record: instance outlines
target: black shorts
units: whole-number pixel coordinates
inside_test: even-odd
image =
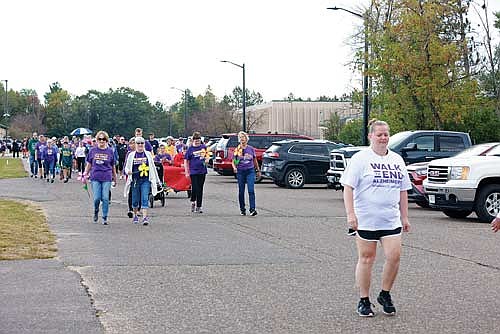
[[[391,230],[377,230],[373,231],[363,230],[357,230],[357,234],[360,239],[367,241],[378,241],[382,238],[387,237],[400,235],[402,229],[403,228],[399,227],[398,228]]]

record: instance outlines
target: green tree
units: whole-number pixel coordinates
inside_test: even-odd
[[[71,131],[69,121],[70,123],[72,111],[71,104],[72,99],[70,95],[66,90],[62,89],[59,83],[55,82],[49,86],[50,90],[44,95],[45,101],[45,111],[46,113],[45,122],[47,129],[47,134],[51,136],[58,136],[67,135]]]
[[[338,114],[339,113],[332,113],[330,117],[323,125],[326,129],[324,133],[325,139],[336,142],[340,140],[340,134],[342,127],[341,119],[340,118]]]
[[[464,26],[463,13],[468,9],[468,1],[408,0],[373,1],[368,13],[370,54],[370,75],[372,79],[372,107],[375,113],[382,113],[391,126],[391,130],[420,129],[444,129],[445,125],[451,129],[462,126],[470,105],[477,105],[478,86],[474,78],[469,75],[470,65],[465,66],[464,45],[468,41],[463,38]],[[363,59],[363,53],[358,53],[359,64]]]
[[[340,141],[347,144],[351,144],[357,146],[362,144],[362,130],[363,124],[362,119],[354,119],[354,120],[347,122],[342,128],[339,133],[339,137]]]

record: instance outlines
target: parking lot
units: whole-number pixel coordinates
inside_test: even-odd
[[[156,207],[152,210],[152,226],[133,226],[126,216],[125,200],[121,195],[123,183],[113,191],[110,226],[92,224],[89,198],[77,182],[48,184],[30,179],[0,180],[4,196],[32,200],[41,204],[47,211],[51,228],[58,236],[59,258],[64,270],[75,273],[74,279],[88,295],[87,305],[96,315],[96,332],[121,333],[360,333],[497,333],[500,302],[500,236],[490,232],[489,225],[477,223],[473,217],[460,220],[448,218],[439,212],[423,209],[411,204],[409,213],[412,231],[404,236],[401,266],[397,281],[392,293],[398,313],[394,318],[385,317],[377,305],[375,318],[361,320],[354,311],[358,298],[354,282],[354,270],[357,259],[354,238],[346,235],[346,221],[341,192],[330,190],[324,185],[310,185],[298,190],[277,187],[268,180],[256,185],[258,217],[239,217],[236,180],[231,176],[220,176],[210,172],[205,187],[204,214],[190,214],[186,193],[169,194],[166,208]],[[0,318],[9,314],[6,330],[21,322],[36,323],[36,312],[32,314],[22,309],[7,312],[5,303],[0,309]],[[373,276],[372,300],[379,289],[383,258],[378,257]]]

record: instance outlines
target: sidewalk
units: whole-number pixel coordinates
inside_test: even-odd
[[[2,301],[0,305],[0,333],[103,333],[103,329],[97,319],[89,298],[84,288],[79,283],[79,275],[66,267],[57,259],[46,260],[0,261],[0,294]]]
[[[0,261],[0,314],[0,333],[45,333],[103,333],[103,329],[96,316],[95,310],[85,289],[80,283],[80,275],[64,265],[59,258],[46,260]],[[0,188],[8,190],[2,192],[5,197],[19,198],[19,189],[24,189],[25,197],[35,201],[44,201],[47,195],[45,191],[35,191],[28,193],[30,178],[18,179],[0,180]],[[27,169],[27,162],[23,158],[23,163]]]

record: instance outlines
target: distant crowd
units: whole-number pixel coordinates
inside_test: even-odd
[[[62,182],[68,182],[73,172],[84,173],[86,158],[91,148],[97,146],[96,138],[92,135],[55,137],[51,137],[34,132],[31,138],[25,138],[21,141],[13,139],[11,147],[7,147],[7,143],[3,141],[0,155],[4,155],[7,151],[11,151],[14,157],[21,157],[29,159],[30,171],[30,177],[44,179],[53,183],[57,174]],[[160,142],[156,139],[154,133],[150,133],[149,138],[145,143],[145,150],[151,152],[158,162],[166,163],[180,167],[184,160],[183,154],[191,144],[192,138],[175,138],[171,136],[167,137],[166,143]],[[114,135],[109,140],[108,145],[113,151],[117,169],[120,179],[124,178],[123,170],[126,156],[130,149],[130,143],[135,137],[127,138],[120,135]],[[138,129],[138,133],[142,134],[142,130]]]

